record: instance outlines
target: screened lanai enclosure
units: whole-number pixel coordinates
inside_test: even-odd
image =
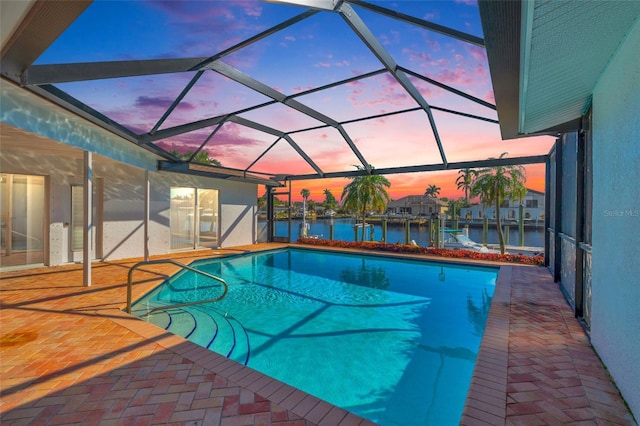
[[[543,163],[554,138],[502,142],[478,10],[476,4],[431,2],[314,1],[136,2],[38,2],[37,19],[42,20],[3,54],[2,69],[3,75],[128,140],[163,157],[158,169],[281,185],[288,180],[339,177],[372,172],[386,174],[486,166],[487,154],[511,153],[502,164]]]
[[[640,412],[640,380],[632,368],[639,360],[637,316],[638,285],[638,172],[640,1],[373,1],[351,0],[193,1],[33,1],[0,1],[1,19],[0,97],[1,247],[4,265],[10,255],[19,263],[53,265],[82,261],[84,279],[90,279],[90,260],[122,259],[204,247],[233,247],[257,243],[258,192],[292,196],[292,182],[307,185],[316,180],[380,173],[414,190],[432,183],[423,177],[488,166],[521,164],[537,172],[537,188],[545,190],[545,262],[576,314],[590,331],[593,344],[634,412]]]

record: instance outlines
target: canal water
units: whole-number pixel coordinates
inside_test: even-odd
[[[348,218],[324,219],[307,220],[308,226],[308,235],[312,235],[327,239],[330,239],[330,223],[334,224],[334,240],[354,241],[355,237],[354,226],[357,220]],[[544,247],[544,227],[542,223],[537,227],[527,227],[524,232],[524,246]],[[419,226],[412,222],[410,230],[410,240],[414,240],[419,246],[429,246],[429,226]],[[388,223],[387,230],[387,243],[405,243],[405,232],[402,224],[394,224]],[[291,230],[291,241],[295,242],[299,238],[302,221],[301,219],[293,219]],[[498,235],[494,224],[489,224],[486,244],[499,244]],[[509,229],[509,240],[506,244],[519,245],[518,227],[511,225]],[[469,227],[469,237],[476,242],[482,243],[482,227]],[[276,221],[275,236],[287,236],[288,221]],[[380,223],[375,223],[373,229],[373,241],[382,241],[382,227]],[[266,240],[266,222],[259,221],[260,240]],[[370,240],[368,230],[365,235],[365,240]],[[459,226],[460,230],[465,225],[461,223]],[[362,235],[358,232],[358,238]]]

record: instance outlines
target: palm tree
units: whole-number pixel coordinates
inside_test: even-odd
[[[477,171],[469,168],[465,168],[458,171],[458,176],[455,182],[457,186],[457,189],[463,189],[465,197],[465,207],[469,206],[469,198],[470,190],[475,178],[477,175]]]
[[[482,203],[486,205],[494,204],[496,212],[496,223],[500,246],[501,254],[505,251],[504,237],[502,232],[500,214],[500,207],[505,201],[513,198],[515,194],[519,194],[526,180],[526,173],[524,167],[520,165],[514,165],[510,166],[499,166],[489,167],[479,170],[475,180],[471,187],[471,197],[479,196]],[[507,153],[500,154],[500,159],[504,157]]]
[[[323,194],[324,192],[325,198],[324,205],[325,209],[335,210],[333,209],[335,209],[337,205],[337,201],[332,193],[330,189],[324,189]]]
[[[307,209],[309,213],[309,214],[312,218],[315,217],[316,212],[317,204],[314,200],[307,200]]]
[[[436,198],[439,194],[441,188],[433,184],[430,184],[426,189],[424,195],[429,197]]]
[[[300,194],[303,198],[306,202],[306,200],[310,195],[310,191],[307,189],[302,189],[300,193]]]
[[[344,209],[352,209],[361,214],[362,218],[362,235],[361,240],[364,241],[364,231],[366,224],[366,213],[371,210],[384,211],[386,207],[386,203],[391,200],[386,190],[391,185],[387,178],[381,175],[367,174],[369,175],[358,176],[351,178],[351,182],[344,187],[341,197]],[[359,170],[365,170],[360,166],[355,166]],[[373,173],[374,167],[370,166]]]
[[[458,200],[454,200],[452,199],[448,200],[448,210],[450,213],[452,221],[456,218],[457,214],[459,215],[461,207],[464,205],[464,201],[462,198]]]
[[[310,191],[307,189],[302,189],[300,193],[303,198],[303,224],[302,237],[306,237],[307,235],[306,220],[306,204],[307,200],[310,195]]]

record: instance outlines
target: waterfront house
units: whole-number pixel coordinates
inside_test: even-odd
[[[448,209],[448,205],[446,202],[436,198],[422,195],[408,195],[397,200],[393,200],[387,204],[386,214],[391,218],[405,217],[416,218],[432,218],[439,217],[442,213],[446,213]]]
[[[543,224],[545,215],[545,193],[539,191],[528,189],[522,203],[518,200],[511,199],[504,202],[500,209],[501,218],[505,223],[512,222],[517,222],[519,219],[519,210],[521,203],[523,208],[523,217],[526,224],[536,223]],[[469,207],[460,208],[460,220],[473,222],[482,221],[485,216],[491,220],[495,218],[495,207],[492,205],[485,205],[480,202]]]

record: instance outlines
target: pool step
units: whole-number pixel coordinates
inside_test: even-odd
[[[176,308],[165,311],[157,311],[148,316],[144,316],[149,310],[162,305],[158,304],[150,304],[143,306],[134,306],[133,314],[142,318],[172,333],[185,338],[199,345],[223,355],[247,366],[250,356],[250,346],[248,334],[240,322],[232,316],[209,307],[195,306]]]
[[[241,363],[247,366],[250,356],[250,347],[248,335],[241,323],[230,314],[211,310],[212,315],[220,325],[218,334],[212,343],[209,347],[213,350],[224,355],[229,358]]]
[[[160,311],[153,313],[149,318],[145,315],[152,309],[162,305],[156,304],[148,303],[143,306],[139,304],[133,306],[132,311],[132,315],[136,316],[140,318],[164,329],[168,329],[171,325],[172,319],[167,311]]]

